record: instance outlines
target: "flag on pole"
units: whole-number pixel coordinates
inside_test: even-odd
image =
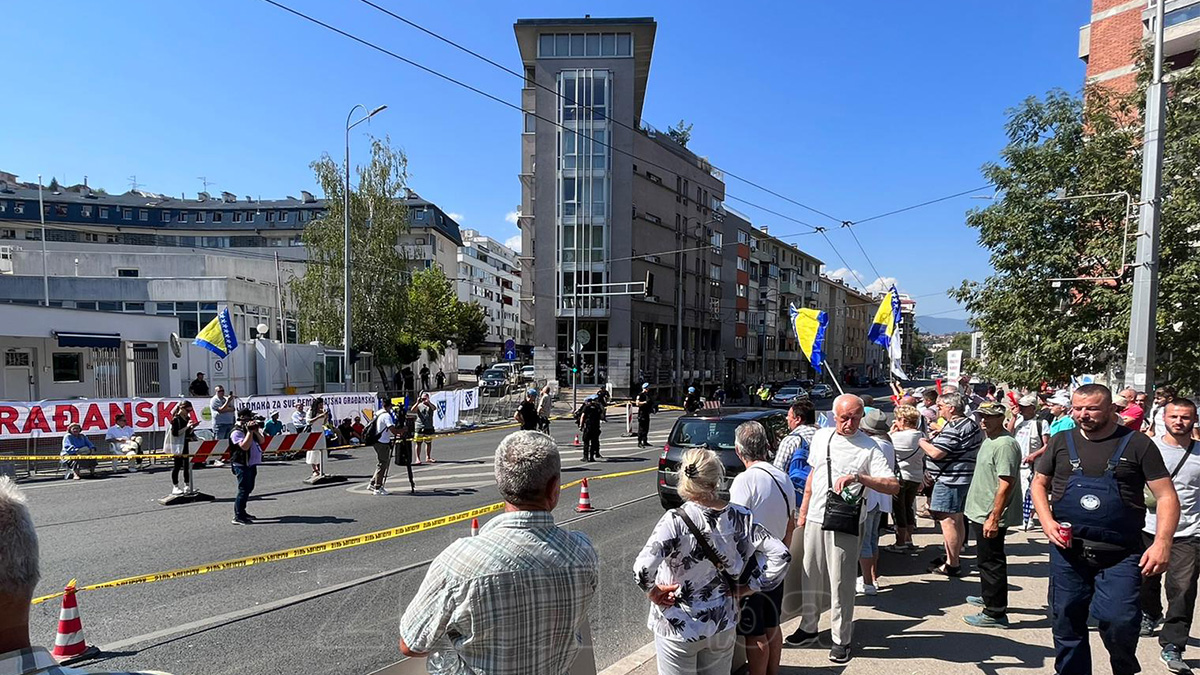
[[[817,374],[820,374],[823,360],[823,345],[828,317],[824,311],[807,308],[798,309],[793,306],[789,306],[790,314],[800,347]]]
[[[901,311],[899,294],[893,285],[885,295],[869,329],[868,340],[889,350],[892,340],[901,320]]]
[[[195,345],[203,347],[215,353],[218,357],[223,359],[237,347],[238,343],[227,306],[206,326],[198,333],[194,341]]]

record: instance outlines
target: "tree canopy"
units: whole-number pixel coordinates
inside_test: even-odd
[[[1141,171],[1146,62],[1143,56],[1141,81],[1135,92],[1124,96],[1101,86],[1090,87],[1082,97],[1054,90],[1042,98],[1029,98],[1008,113],[1007,144],[997,161],[984,166],[983,173],[997,190],[991,205],[968,213],[967,224],[979,231],[979,243],[989,251],[993,272],[982,282],[966,281],[950,294],[964,303],[989,346],[984,376],[1030,387],[1045,379],[1060,381],[1084,373],[1105,373],[1120,381],[1127,347]],[[1200,265],[1195,224],[1200,222],[1200,112],[1195,102],[1200,91],[1200,72],[1174,72],[1165,121],[1165,164],[1162,189],[1157,381],[1193,388],[1200,386]],[[1108,193],[1128,193],[1135,204],[1126,220],[1126,198]]]
[[[667,132],[670,138],[680,145],[686,148],[690,140],[693,126],[694,125],[682,119],[675,125],[669,126]]]

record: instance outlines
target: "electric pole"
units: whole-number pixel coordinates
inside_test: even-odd
[[[1157,0],[1154,22],[1154,53],[1153,78],[1147,89],[1146,101],[1140,214],[1135,263],[1132,306],[1124,384],[1142,392],[1150,390],[1154,386],[1156,313],[1157,307],[1161,200],[1160,195],[1164,137],[1165,87],[1162,78],[1164,22],[1164,0]]]

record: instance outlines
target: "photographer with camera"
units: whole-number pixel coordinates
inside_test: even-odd
[[[237,480],[237,494],[234,504],[234,517],[231,523],[243,525],[250,524],[255,518],[246,511],[246,504],[254,488],[257,474],[257,469],[262,460],[262,444],[266,442],[262,430],[263,418],[254,414],[249,408],[242,408],[237,415],[237,420],[230,435],[231,469]]]

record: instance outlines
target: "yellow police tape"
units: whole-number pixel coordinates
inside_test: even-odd
[[[129,577],[77,587],[75,592],[80,592],[150,583],[269,563],[277,562],[379,542],[461,522],[502,510],[505,505],[501,502],[420,522],[310,545],[162,572]],[[653,467],[588,477],[589,481],[624,477],[658,470]],[[36,605],[64,596],[63,591],[33,599],[31,604]],[[583,478],[563,485],[562,490],[581,485]]]

